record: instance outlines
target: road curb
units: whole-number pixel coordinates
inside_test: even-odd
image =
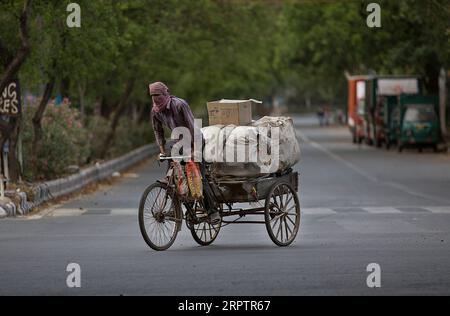
[[[16,206],[9,198],[4,198],[0,200],[0,218],[2,218],[10,216],[15,216],[16,214],[17,207]]]
[[[3,207],[0,206],[0,219],[3,218],[7,217],[8,214],[7,213],[3,208]]]
[[[157,144],[150,144],[134,150],[129,153],[122,156],[102,163],[98,163],[94,166],[83,169],[75,174],[62,178],[37,184],[32,188],[34,199],[29,201],[26,192],[7,192],[7,195],[16,203],[10,203],[10,205],[4,205],[0,202],[0,208],[4,210],[8,216],[25,215],[29,213],[33,208],[38,206],[45,202],[80,190],[89,184],[103,180],[110,177],[114,172],[121,171],[128,168],[137,163],[159,152]],[[0,219],[3,213],[0,210]]]

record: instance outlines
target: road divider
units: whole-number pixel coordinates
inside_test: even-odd
[[[80,190],[88,185],[105,179],[111,177],[114,172],[118,172],[126,169],[146,159],[159,152],[157,144],[150,144],[134,150],[120,157],[86,168],[75,174],[62,178],[37,184],[33,188],[34,195],[32,200],[29,200],[25,192],[7,191],[7,196],[16,203],[0,203],[0,209],[4,210],[7,216],[26,215],[34,208],[48,201]],[[0,211],[0,219],[4,213]]]

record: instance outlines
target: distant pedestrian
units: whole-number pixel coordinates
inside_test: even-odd
[[[338,123],[341,125],[345,124],[344,123],[344,114],[342,110],[340,109],[338,109],[337,112]]]
[[[323,108],[321,106],[317,112],[317,114],[319,122],[319,126],[323,126],[324,124],[324,119],[325,113]]]
[[[330,118],[331,114],[330,107],[326,106],[324,109],[324,123],[327,127],[330,123]]]

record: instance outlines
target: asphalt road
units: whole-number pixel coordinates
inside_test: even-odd
[[[347,129],[343,127],[318,128],[313,117],[295,119],[302,152],[301,162],[295,167],[300,173],[300,199],[303,213],[300,230],[296,240],[290,247],[282,248],[275,246],[269,238],[264,225],[230,225],[224,228],[212,246],[202,247],[197,245],[184,225],[173,246],[165,252],[155,252],[147,246],[140,235],[137,219],[137,210],[140,196],[146,187],[162,176],[163,170],[155,163],[149,162],[134,175],[127,175],[116,185],[69,202],[55,209],[33,217],[0,220],[0,295],[222,295],[419,295],[450,294],[450,156],[446,154],[421,153],[409,149],[402,154],[352,144]],[[81,268],[81,288],[68,288],[66,282],[69,273],[65,270],[69,263],[77,263]],[[370,263],[377,263],[381,270],[381,287],[369,288],[366,281],[370,273],[366,269]]]

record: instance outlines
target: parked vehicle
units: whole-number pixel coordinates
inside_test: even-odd
[[[363,137],[367,144],[381,147],[384,143],[388,148],[395,140],[395,135],[391,133],[392,127],[395,122],[391,118],[398,103],[398,99],[401,94],[417,95],[421,93],[419,78],[412,76],[370,76],[365,81],[365,101],[360,112],[363,119]]]
[[[365,94],[365,80],[369,77],[363,75],[359,76],[347,76],[348,81],[347,110],[347,121],[352,137],[353,143],[361,143],[364,137],[363,124],[363,116],[362,118],[364,108]]]
[[[413,146],[418,148],[420,152],[425,147],[432,147],[436,153],[440,139],[439,104],[438,96],[408,95],[402,95],[399,99],[399,107],[400,123],[396,129],[396,136],[398,144],[398,149],[400,153],[404,148]]]

